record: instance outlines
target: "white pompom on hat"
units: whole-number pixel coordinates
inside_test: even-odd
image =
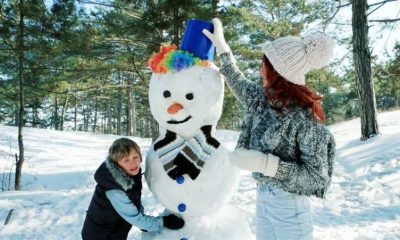
[[[305,74],[311,70],[320,68],[327,65],[333,54],[333,50],[335,45],[333,39],[324,34],[317,33],[319,34],[310,35],[303,38],[291,36],[277,39],[271,42],[267,42],[262,45],[262,50],[276,71],[287,80],[298,85],[305,85]]]

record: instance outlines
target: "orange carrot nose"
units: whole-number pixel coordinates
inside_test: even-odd
[[[183,107],[182,105],[178,103],[176,103],[172,104],[172,105],[168,107],[167,112],[171,114],[175,114],[176,113],[180,110],[184,108]]]

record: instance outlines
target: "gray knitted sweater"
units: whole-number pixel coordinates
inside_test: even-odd
[[[271,153],[281,158],[275,177],[267,177],[260,173],[253,173],[253,177],[257,180],[259,184],[269,184],[291,193],[308,196],[312,195],[323,198],[330,184],[333,170],[333,166],[335,154],[335,143],[333,135],[322,125],[316,122],[309,111],[298,107],[289,107],[280,114],[271,108],[271,104],[266,100],[262,86],[246,79],[236,65],[232,53],[224,53],[220,55],[220,71],[225,77],[228,86],[244,106],[246,111],[242,124],[241,133],[236,148],[243,148],[257,150],[266,154]]]

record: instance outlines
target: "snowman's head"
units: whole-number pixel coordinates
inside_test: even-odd
[[[203,125],[211,125],[215,126],[222,113],[224,85],[223,80],[219,72],[215,66],[193,66],[177,72],[172,72],[160,74],[155,72],[150,79],[149,96],[150,108],[154,117],[161,127],[177,133],[184,137],[189,137],[195,134]]]

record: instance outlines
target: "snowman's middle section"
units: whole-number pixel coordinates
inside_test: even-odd
[[[207,160],[197,178],[193,180],[187,173],[179,176],[174,179],[169,176],[165,170],[161,160],[160,160],[153,147],[148,154],[146,162],[146,179],[150,189],[164,206],[170,211],[181,214],[183,216],[199,216],[217,212],[225,203],[229,201],[235,190],[238,185],[239,177],[238,169],[232,165],[229,159],[229,152],[225,147],[219,146]]]

